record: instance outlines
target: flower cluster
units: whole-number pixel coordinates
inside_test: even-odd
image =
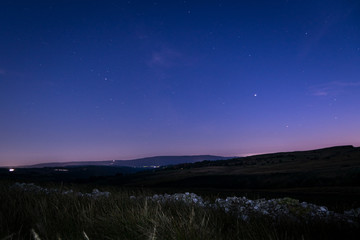
[[[227,213],[233,214],[246,222],[255,216],[267,216],[275,220],[282,219],[290,219],[295,221],[304,220],[314,220],[316,219],[328,221],[328,220],[345,221],[352,223],[359,222],[360,218],[360,208],[348,210],[342,214],[329,211],[327,207],[304,202],[299,202],[299,200],[290,198],[268,199],[270,200],[262,199],[252,200],[245,197],[228,197],[224,199],[218,198],[212,203],[208,201],[204,201],[202,197],[193,193],[185,192],[187,193],[163,194],[156,194],[150,197],[147,197],[147,199],[160,203],[180,201],[186,204],[217,209],[221,209]],[[131,196],[130,199],[136,199],[136,196]]]
[[[97,189],[93,189],[92,193],[87,193],[75,192],[72,190],[61,191],[61,190],[53,188],[45,188],[38,186],[33,183],[18,183],[18,182],[13,185],[9,188],[25,191],[28,192],[41,193],[48,194],[55,193],[59,193],[65,195],[74,195],[82,197],[95,198],[104,197],[108,197],[110,196],[110,192],[102,192]]]

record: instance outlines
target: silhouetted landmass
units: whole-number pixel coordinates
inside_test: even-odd
[[[352,146],[341,146],[309,151],[289,152],[259,155],[220,161],[206,161],[189,164],[182,164],[157,170],[155,173],[146,172],[137,174],[128,178],[128,185],[179,187],[228,188],[280,188],[299,187],[354,186],[360,186],[360,148],[356,148]]]
[[[44,163],[27,166],[23,166],[30,168],[57,167],[82,166],[86,165],[87,166],[97,166],[130,167],[150,167],[170,165],[174,165],[184,163],[192,163],[200,161],[209,160],[209,161],[231,159],[228,157],[217,156],[209,155],[195,155],[191,156],[159,156],[142,158],[131,160],[119,160],[97,161],[89,161],[67,162]]]
[[[224,193],[255,194],[266,197],[282,197],[289,196],[308,201],[322,203],[332,201],[333,206],[341,202],[347,202],[349,206],[360,206],[360,148],[351,146],[341,146],[315,150],[266,154],[226,160],[211,161],[207,160],[199,162],[146,168],[109,166],[79,166],[32,168],[20,168],[10,173],[8,168],[0,169],[0,179],[6,179],[29,182],[52,181],[113,185],[130,188],[149,188],[166,192],[187,191],[207,192],[219,194]],[[140,165],[146,164],[156,166],[169,160],[161,159],[167,157],[160,157],[151,162],[142,159],[136,163]],[[182,159],[178,157],[172,157],[171,162],[175,163],[174,159]]]
[[[144,171],[152,170],[164,166],[168,166],[181,163],[191,163],[205,160],[209,161],[225,159],[230,159],[226,157],[207,155],[196,155],[194,156],[161,156],[144,158],[132,160],[91,161],[83,162],[45,163],[15,168],[15,172],[10,172],[8,168],[0,168],[0,178],[11,179],[15,179],[27,181],[54,181],[77,182],[96,182],[101,181],[105,183],[107,182],[107,177],[114,176],[121,179],[126,175]]]
[[[14,172],[9,172],[9,168],[0,168],[0,178],[5,179],[11,179],[19,181],[30,181],[35,182],[42,181],[46,181],[79,182],[95,182],[101,179],[105,179],[109,176],[116,176],[120,177],[129,174],[133,174],[137,172],[147,170],[144,168],[122,167],[100,166],[88,166],[83,166],[56,167],[32,168],[16,168]]]

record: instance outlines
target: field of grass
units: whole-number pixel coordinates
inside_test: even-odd
[[[157,202],[145,197],[155,194],[149,190],[135,190],[103,186],[99,187],[101,192],[107,191],[111,192],[109,196],[79,194],[79,192],[90,193],[95,186],[83,185],[72,185],[64,186],[60,184],[51,186],[47,185],[46,189],[57,189],[51,192],[37,191],[26,191],[19,188],[12,188],[14,182],[0,181],[0,239],[154,239],[358,239],[360,232],[358,225],[339,221],[325,221],[317,219],[309,220],[303,220],[279,219],[275,221],[271,217],[255,216],[246,221],[233,214],[219,209],[202,207],[195,204],[186,204],[180,201],[166,202]],[[203,196],[205,200],[212,197]]]

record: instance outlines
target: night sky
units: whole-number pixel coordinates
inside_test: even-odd
[[[2,0],[0,4],[0,165],[18,165],[44,162],[123,159],[162,155],[181,155],[210,154],[228,156],[241,156],[249,154],[284,151],[305,150],[338,145],[360,146],[360,2],[356,0],[309,0],[189,1],[96,1],[64,0],[30,1]]]

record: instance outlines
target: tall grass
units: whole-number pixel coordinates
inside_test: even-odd
[[[194,206],[190,206],[181,202],[175,202],[159,203],[151,201],[144,197],[150,193],[142,191],[122,190],[113,188],[106,191],[111,191],[110,197],[96,199],[70,194],[53,193],[49,194],[29,192],[13,189],[9,189],[10,183],[0,182],[0,239],[127,239],[131,240],[140,239],[251,239],[349,239],[359,233],[359,228],[334,222],[294,222],[286,220],[277,222],[267,218],[256,218],[248,222],[243,221],[234,216],[219,209],[210,209]],[[84,187],[78,186],[74,191],[84,191]],[[130,199],[130,195],[135,195],[137,199]]]

